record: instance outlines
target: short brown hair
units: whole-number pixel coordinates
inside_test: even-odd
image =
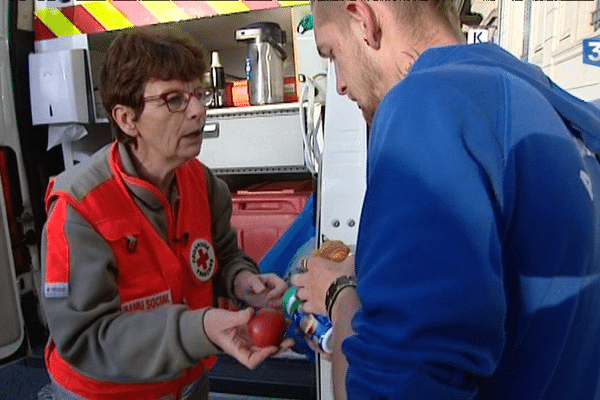
[[[137,30],[121,32],[111,43],[106,54],[100,75],[100,94],[109,119],[116,133],[117,139],[122,142],[127,142],[130,137],[123,133],[112,117],[112,109],[119,104],[133,108],[136,120],[144,109],[143,97],[146,84],[153,79],[162,81],[177,80],[188,82],[202,77],[207,70],[205,54],[201,46],[190,37],[171,33],[155,33],[141,29]]]

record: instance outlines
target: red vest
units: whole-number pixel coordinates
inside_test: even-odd
[[[64,199],[103,236],[114,252],[118,266],[117,285],[124,313],[150,309],[166,304],[186,304],[191,310],[213,306],[212,280],[218,267],[214,251],[211,229],[211,216],[204,168],[196,159],[177,169],[176,176],[180,195],[178,215],[175,228],[171,209],[164,196],[153,186],[142,180],[125,175],[121,167],[116,143],[109,152],[109,163],[113,177],[97,186],[78,203],[66,193],[54,192],[49,188],[47,199],[48,206],[59,197]],[[61,386],[79,396],[90,399],[128,400],[133,399],[158,399],[172,394],[177,400],[183,388],[199,379],[207,368],[212,367],[216,361],[215,356],[204,359],[199,366],[186,370],[181,379],[162,383],[138,384],[120,384],[93,380],[78,373],[59,355],[52,341],[46,349],[46,364],[50,375]],[[167,214],[169,232],[168,245],[161,237],[139,209],[128,192],[125,182],[140,186],[153,193],[162,201]],[[47,266],[46,282],[68,282],[68,266],[53,268],[50,260]],[[48,254],[48,261],[53,258]]]

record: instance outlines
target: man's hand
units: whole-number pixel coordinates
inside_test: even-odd
[[[244,301],[251,306],[263,308],[264,307],[281,308],[281,304],[282,296],[289,286],[280,277],[275,274],[263,274],[259,275],[243,269],[235,278],[234,283],[234,290],[237,298]]]
[[[343,275],[355,275],[355,259],[353,253],[349,253],[349,249],[345,250],[339,242],[334,242],[335,245],[323,246],[304,261],[304,265],[303,272],[292,276],[291,281],[292,285],[298,288],[296,295],[298,299],[305,301],[302,306],[302,311],[308,313],[314,313],[323,315],[327,315],[327,311],[325,308],[325,301],[326,293],[330,285],[339,277]]]
[[[249,369],[253,369],[260,365],[269,357],[275,354],[289,349],[294,343],[293,339],[287,339],[282,342],[279,347],[273,346],[262,348],[254,347],[248,333],[247,324],[254,313],[252,307],[241,311],[231,311],[219,309],[211,309],[207,310],[204,316],[204,328],[208,338],[225,352],[233,357]]]
[[[311,340],[307,338],[306,342],[309,348],[315,352],[316,353],[320,354],[321,358],[329,362],[332,362],[332,354],[330,353],[324,352],[324,351],[320,349],[320,347]]]

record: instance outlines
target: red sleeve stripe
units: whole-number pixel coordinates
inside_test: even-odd
[[[46,229],[47,237],[46,262],[46,270],[44,286],[44,296],[48,298],[64,297],[68,296],[68,290],[70,259],[70,251],[69,246],[65,232],[65,223],[67,216],[67,202],[58,200],[48,218]]]

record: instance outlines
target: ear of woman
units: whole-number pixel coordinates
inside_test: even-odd
[[[119,104],[118,104],[113,108],[112,113],[113,118],[124,133],[132,137],[135,137],[137,133],[137,130],[135,122],[135,114],[133,110],[129,107]]]

